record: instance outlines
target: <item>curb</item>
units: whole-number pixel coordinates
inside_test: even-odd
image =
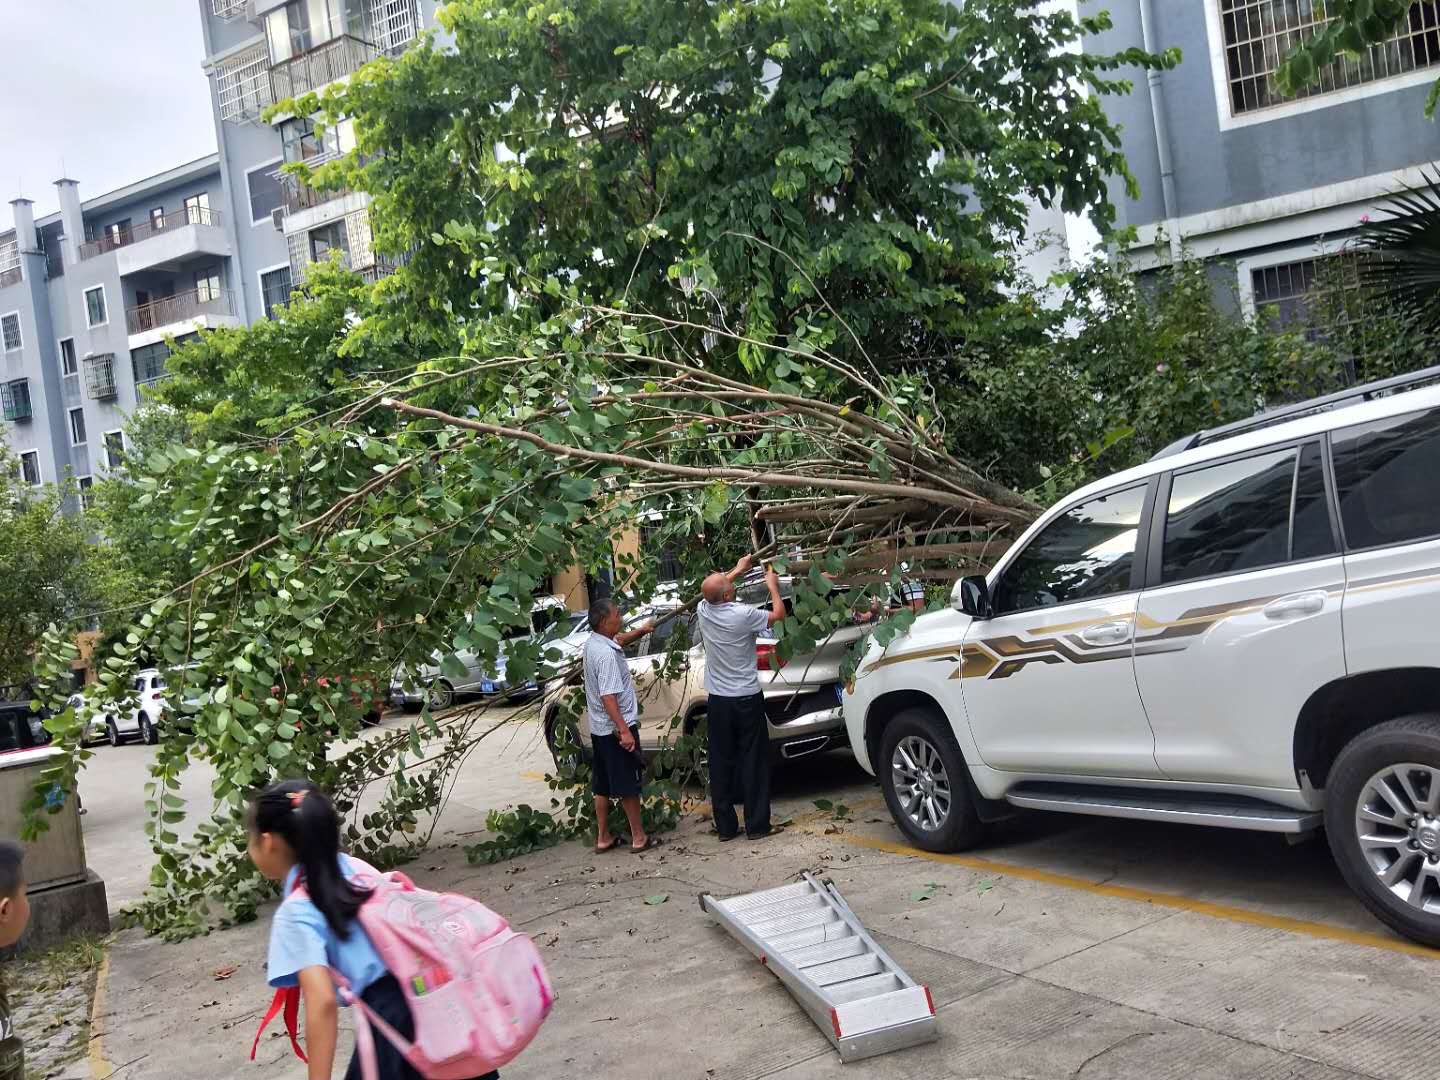
[[[103,1005],[107,983],[110,954],[110,950],[108,946],[96,974],[96,981],[90,1016],[90,1033],[88,1059],[92,1080],[106,1080],[115,1073],[115,1067],[104,1057],[103,1044],[103,1034],[100,1030],[98,1022],[103,1010]]]

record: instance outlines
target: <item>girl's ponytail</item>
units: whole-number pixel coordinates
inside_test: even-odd
[[[253,823],[256,831],[274,833],[285,839],[297,858],[307,893],[333,932],[342,940],[348,938],[350,926],[370,892],[356,887],[341,873],[339,863],[339,820],[331,800],[319,787],[307,780],[290,780],[275,784],[263,791],[253,802]]]

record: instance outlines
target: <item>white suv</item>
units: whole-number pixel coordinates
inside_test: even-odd
[[[1332,852],[1347,882],[1378,917],[1409,938],[1440,946],[1440,385],[1440,367],[1275,411],[1180,441],[1148,463],[1077,491],[1042,515],[985,576],[959,581],[949,610],[925,615],[886,648],[869,644],[843,702],[850,740],[860,764],[879,777],[893,818],[917,846],[950,851],[978,843],[986,823],[1021,807],[1298,834],[1325,826]]]

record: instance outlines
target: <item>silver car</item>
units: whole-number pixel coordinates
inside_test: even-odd
[[[515,642],[523,640],[538,641],[564,652],[569,637],[584,625],[584,613],[569,612],[559,601],[538,603],[531,613],[531,629],[511,628],[505,633],[501,650],[493,665],[487,665],[483,659],[471,650],[460,650],[455,654],[465,668],[465,675],[457,677],[442,671],[438,662],[423,667],[413,676],[404,668],[397,669],[392,678],[390,693],[391,703],[410,712],[418,712],[428,702],[432,711],[450,708],[462,696],[497,696],[511,701],[540,694],[543,679],[533,678],[520,682],[512,682],[507,676],[507,650]]]

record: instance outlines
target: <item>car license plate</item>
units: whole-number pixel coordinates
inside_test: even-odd
[[[494,693],[496,688],[494,682],[489,680],[481,680],[481,692],[487,694]]]

